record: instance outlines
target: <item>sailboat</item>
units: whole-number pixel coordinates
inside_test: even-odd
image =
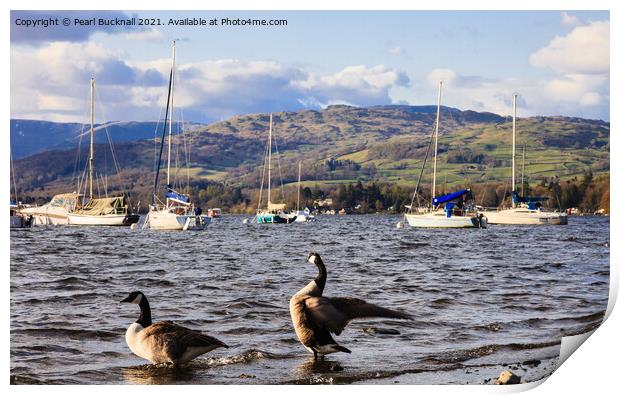
[[[296,209],[295,213],[296,217],[295,222],[309,222],[315,220],[315,216],[311,214],[309,209],[307,207],[303,210],[300,209],[301,182],[301,167],[302,163],[299,160],[298,169],[298,178],[297,201]]]
[[[264,167],[267,167],[268,178],[267,179],[267,204],[265,208],[261,208],[261,202],[263,186],[262,181],[259,193],[259,200],[258,207],[254,221],[259,224],[288,224],[294,222],[297,215],[285,212],[286,207],[286,203],[271,203],[271,172],[272,168],[271,164],[272,150],[273,120],[272,114],[270,114],[269,127],[269,137],[267,151],[267,159]],[[263,178],[265,169],[263,168]]]
[[[484,218],[469,210],[464,203],[471,198],[471,190],[465,189],[445,195],[436,196],[436,179],[437,163],[438,141],[440,118],[440,114],[442,87],[442,83],[440,80],[439,87],[434,135],[434,146],[433,173],[431,195],[432,193],[431,203],[430,207],[419,207],[414,212],[413,207],[413,202],[416,196],[424,169],[424,164],[421,170],[412,201],[412,205],[409,208],[409,212],[405,214],[405,219],[411,227],[424,228],[475,228],[486,227]],[[443,204],[443,210],[440,209]]]
[[[83,196],[75,192],[72,193],[69,193],[54,195],[49,203],[39,206],[22,208],[19,210],[21,214],[28,216],[32,216],[34,225],[68,225],[68,214],[77,207],[81,207],[83,198]]]
[[[516,118],[517,96],[516,92],[513,96],[513,130],[512,141],[513,145],[512,150],[512,189],[511,191],[512,203],[510,208],[483,209],[479,211],[487,218],[489,224],[537,225],[548,224],[564,225],[568,223],[568,216],[564,213],[547,211],[542,207],[542,203],[549,198],[545,196],[523,196],[518,194],[515,183],[516,179]]]
[[[95,79],[91,77],[90,84],[90,144],[89,167],[89,197],[85,204],[77,207],[67,213],[67,223],[70,225],[90,225],[113,226],[127,226],[138,222],[140,218],[138,214],[134,214],[125,195],[113,197],[95,198],[93,194],[94,154],[94,97]]]
[[[11,175],[12,187],[14,190],[15,195],[15,200],[10,200],[10,228],[28,228],[32,226],[35,218],[31,215],[25,215],[20,212],[23,206],[21,201],[19,200],[18,195],[16,183],[12,157],[12,151],[10,155]]]
[[[172,64],[169,79],[167,101],[156,171],[153,191],[149,208],[149,212],[142,228],[148,227],[152,229],[165,230],[203,230],[210,223],[211,219],[208,215],[202,215],[202,211],[199,207],[195,207],[187,194],[183,194],[175,190],[171,183],[171,172],[170,167],[171,161],[172,143],[174,82],[176,62],[176,45],[173,41],[172,52]],[[157,195],[163,148],[165,143],[167,127],[168,127],[167,178],[165,196],[165,203],[161,202]]]

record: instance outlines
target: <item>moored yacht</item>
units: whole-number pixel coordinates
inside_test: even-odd
[[[475,228],[486,227],[486,221],[482,216],[477,214],[466,205],[471,197],[471,191],[466,189],[436,197],[436,182],[437,162],[438,142],[440,119],[440,113],[442,89],[442,82],[439,82],[438,99],[434,135],[434,145],[433,172],[431,192],[432,196],[430,206],[413,208],[413,203],[417,195],[420,183],[428,154],[428,150],[415,189],[412,200],[412,205],[408,206],[409,210],[405,215],[405,219],[411,227],[422,228]]]
[[[34,225],[68,225],[68,213],[82,206],[83,196],[75,192],[72,193],[69,193],[54,195],[49,203],[39,206],[22,208],[18,211],[23,215],[32,216]]]
[[[543,225],[547,224],[558,225],[564,225],[568,223],[568,217],[565,213],[548,211],[541,204],[549,198],[545,196],[520,196],[516,190],[516,118],[517,96],[516,92],[513,96],[512,158],[512,178],[511,207],[507,208],[483,208],[478,211],[487,218],[489,224],[532,225]]]
[[[89,196],[87,201],[82,205],[77,205],[67,213],[67,224],[72,225],[103,226],[127,226],[138,222],[140,218],[138,214],[133,213],[129,200],[126,195],[117,196],[115,197],[95,198],[93,194],[94,154],[94,96],[95,80],[91,77],[90,84],[90,140],[89,173]]]
[[[148,214],[142,228],[165,230],[204,230],[211,221],[211,217],[202,214],[202,210],[194,205],[188,194],[184,194],[174,189],[171,182],[171,164],[174,92],[176,59],[176,45],[173,41],[172,54],[172,61],[164,121],[156,169],[155,180]],[[161,165],[161,159],[166,137],[166,131],[168,131],[167,174],[167,179],[164,203],[158,199],[158,188]]]
[[[311,214],[310,210],[307,207],[303,210],[300,209],[301,185],[301,168],[302,164],[300,160],[298,167],[298,178],[297,201],[297,205],[294,214],[296,217],[295,222],[310,222],[316,220],[315,216]]]
[[[272,114],[270,114],[269,127],[269,137],[267,151],[267,156],[264,167],[267,167],[267,202],[266,207],[262,208],[261,203],[263,185],[261,181],[261,188],[259,192],[259,200],[258,207],[254,221],[259,224],[288,224],[294,222],[296,219],[296,214],[286,212],[286,203],[271,203],[271,172],[272,168],[271,164],[272,150],[273,118]],[[264,168],[263,170],[263,178],[264,176]]]

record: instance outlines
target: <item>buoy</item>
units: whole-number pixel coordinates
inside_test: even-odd
[[[133,229],[137,229],[137,223],[133,223],[130,225],[130,229],[135,230]]]
[[[404,225],[402,221],[398,221],[396,225],[397,229],[400,229],[404,227]]]
[[[249,219],[248,218],[244,218],[246,219],[243,219],[243,224],[248,224],[249,223]]]

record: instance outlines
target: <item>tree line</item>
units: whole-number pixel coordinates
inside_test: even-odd
[[[326,184],[312,187],[308,186],[302,187],[300,193],[300,207],[316,207],[317,201],[331,198],[332,202],[331,208],[337,211],[342,209],[360,214],[373,213],[401,213],[407,210],[405,206],[411,204],[414,186],[404,186],[392,183],[372,181],[366,182],[359,181],[334,185]],[[591,171],[586,171],[583,176],[565,180],[554,178],[543,178],[534,185],[524,182],[522,191],[521,185],[516,186],[520,195],[533,196],[548,196],[544,204],[548,209],[564,211],[569,208],[576,208],[585,213],[593,213],[602,209],[606,213],[610,213],[610,181],[609,174],[594,176]],[[210,207],[218,206],[232,213],[252,213],[257,208],[259,189],[235,187],[218,184],[212,184],[205,188],[199,188],[191,195],[197,197],[197,203]],[[472,190],[475,204],[487,207],[509,206],[511,201],[510,184],[489,183],[487,184],[458,185],[446,190],[445,184],[438,187],[438,194],[450,193],[460,189],[468,188]],[[286,202],[288,208],[293,209],[297,206],[297,185],[290,185],[283,188],[272,188],[272,201]],[[423,188],[418,192],[419,198],[413,203],[430,204],[430,188]],[[266,198],[263,194],[263,205]]]
[[[315,202],[329,198],[332,200],[331,209],[363,214],[370,213],[401,213],[407,210],[405,206],[412,203],[413,185],[404,186],[386,182],[357,180],[356,182],[302,187],[299,194],[301,208],[318,206]],[[587,171],[581,176],[566,180],[560,180],[556,178],[542,178],[534,185],[526,181],[516,187],[520,195],[533,196],[548,196],[543,205],[551,209],[564,211],[569,208],[576,208],[585,213],[593,213],[602,209],[606,214],[610,213],[610,178],[608,173],[596,176],[591,171]],[[190,195],[194,204],[204,209],[218,207],[229,213],[253,213],[258,205],[260,188],[253,186],[245,187],[212,181],[201,180],[190,182],[189,188],[183,188],[182,192]],[[460,189],[469,188],[473,191],[474,203],[486,207],[498,207],[511,205],[510,185],[506,183],[469,184],[465,183],[446,189],[445,185],[438,186],[438,194],[450,193]],[[290,184],[283,187],[272,187],[272,202],[287,202],[287,208],[295,210],[297,203],[297,184]],[[50,200],[52,196],[31,195],[20,195],[20,199],[25,203],[42,204]],[[429,205],[430,200],[430,188],[424,187],[419,190],[415,204]],[[134,190],[133,199],[144,198],[143,202],[149,201],[144,197],[150,193],[147,188],[139,191]],[[146,204],[141,203],[141,211],[145,212],[148,208]],[[261,202],[266,203],[265,191]],[[343,165],[336,163],[336,168]]]

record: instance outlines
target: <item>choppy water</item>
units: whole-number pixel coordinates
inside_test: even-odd
[[[597,326],[607,305],[609,270],[609,218],[571,218],[568,226],[523,227],[495,226],[485,230],[444,230],[396,229],[397,216],[368,216],[322,217],[315,223],[267,226],[242,224],[242,216],[228,216],[216,221],[203,233],[142,231],[117,228],[47,227],[11,231],[11,375],[13,383],[65,383],[69,384],[142,383],[241,384],[274,383],[483,383],[509,367],[529,382],[550,374],[559,352],[560,335],[584,332]],[[295,337],[288,310],[288,298],[316,275],[316,269],[305,260],[309,251],[320,252],[329,270],[325,296],[352,296],[414,314],[414,321],[378,320],[352,322],[337,340],[354,352],[329,355],[325,361],[314,362]],[[183,370],[145,366],[145,361],[133,355],[124,342],[124,331],[140,314],[137,306],[117,303],[132,290],[140,289],[149,297],[154,321],[166,319],[211,334],[232,346],[200,357]],[[395,330],[399,333],[381,333],[383,329]]]

